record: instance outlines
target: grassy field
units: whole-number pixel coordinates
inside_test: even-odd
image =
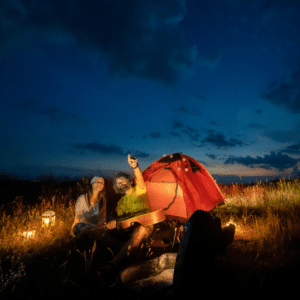
[[[4,204],[0,209],[0,299],[48,299],[58,296],[64,296],[85,299],[99,299],[99,294],[104,299],[120,299],[130,295],[132,299],[140,299],[142,295],[134,295],[120,287],[107,287],[98,282],[93,267],[96,256],[102,262],[110,259],[115,251],[109,248],[100,249],[95,243],[86,248],[80,240],[74,240],[70,235],[70,229],[74,219],[74,205],[77,198],[86,188],[89,180],[83,179],[77,182],[61,183],[49,182],[43,184],[39,191],[40,195],[29,201],[18,194],[12,202]],[[219,185],[226,198],[225,204],[214,209],[211,214],[220,217],[223,227],[229,222],[236,223],[236,231],[234,240],[225,253],[218,256],[207,277],[207,281],[200,286],[201,294],[242,295],[249,294],[260,295],[278,291],[292,294],[296,291],[299,278],[297,272],[300,266],[300,180],[293,180],[251,185]],[[151,249],[151,245],[144,245],[135,259],[150,259],[162,251],[176,252],[176,243],[169,241],[174,245],[164,249]],[[55,211],[56,217],[54,226],[42,226],[42,213],[49,210]],[[113,193],[108,179],[108,195],[110,201],[109,213],[113,215],[113,209],[118,199]],[[171,294],[161,295],[162,299],[175,297]]]

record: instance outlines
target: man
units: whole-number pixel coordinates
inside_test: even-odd
[[[118,219],[126,219],[135,216],[151,212],[149,200],[147,195],[146,186],[136,158],[132,157],[128,153],[128,164],[132,167],[135,177],[136,185],[128,173],[119,172],[114,179],[114,189],[117,193],[124,194],[117,204],[117,213]],[[128,229],[132,232],[129,239],[125,244],[120,251],[105,267],[101,269],[101,277],[107,278],[108,280],[115,276],[116,271],[120,264],[127,258],[133,255],[138,249],[141,243],[153,233],[153,225],[144,226],[139,224],[136,224]]]
[[[146,187],[140,168],[135,157],[131,158],[128,154],[128,163],[133,169],[136,181],[136,185],[134,187],[134,182],[128,174],[121,172],[116,175],[114,182],[114,189],[117,193],[125,195],[118,201],[117,208],[117,212],[118,218],[123,218],[130,217],[134,215],[146,213],[151,211],[150,205],[147,194]]]

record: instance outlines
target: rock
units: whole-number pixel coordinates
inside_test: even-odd
[[[154,293],[160,291],[164,289],[172,286],[173,282],[173,275],[177,253],[165,253],[160,256],[154,259],[137,263],[126,268],[119,273],[119,278],[123,286],[135,292],[140,293]]]

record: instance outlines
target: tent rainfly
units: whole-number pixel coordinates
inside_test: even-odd
[[[197,210],[209,211],[223,202],[225,198],[222,194],[215,181],[206,169],[198,162],[194,159],[181,153],[175,153],[163,157],[151,164],[148,168],[144,170],[143,175],[147,188],[148,195],[152,211],[163,209],[167,218],[172,219],[178,219],[185,221]]]

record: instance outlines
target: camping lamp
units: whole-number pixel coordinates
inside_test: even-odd
[[[231,220],[225,225],[228,226],[232,225],[236,228],[237,227],[236,223],[235,223]]]
[[[22,233],[22,237],[27,238],[25,239],[30,239],[34,237],[35,235],[35,230],[30,230],[32,231],[26,231]]]
[[[52,226],[54,226],[55,222],[55,212],[53,211],[47,211],[42,214],[42,226],[48,226],[50,224]]]
[[[222,238],[224,245],[228,246],[229,245],[233,242],[234,237],[236,229],[236,224],[234,222],[230,221],[230,222],[226,224],[226,226],[221,229]]]

